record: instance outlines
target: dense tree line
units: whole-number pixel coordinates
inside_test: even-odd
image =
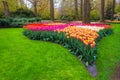
[[[120,6],[119,3],[116,3],[116,0],[0,0],[0,5],[4,5],[2,6],[0,6],[0,14],[1,12],[0,16],[3,13],[5,13],[5,16],[10,16],[10,13],[15,11],[20,8],[27,9],[33,11],[36,16],[39,16],[43,18],[44,19],[49,19],[54,20],[55,18],[62,19],[78,20],[82,20],[85,23],[89,23],[90,21],[90,19],[95,18],[99,18],[101,22],[104,22],[105,19],[110,19],[112,20],[114,16],[116,10],[116,12],[119,12],[120,10],[119,11]],[[57,4],[57,9],[55,5]]]

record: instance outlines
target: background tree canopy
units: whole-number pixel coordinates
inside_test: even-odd
[[[85,13],[84,12],[84,10],[86,6],[84,6],[85,1],[87,1],[88,0],[0,0],[0,17],[6,17],[5,13],[9,13],[10,16],[19,16],[17,15],[24,17],[31,17],[38,16],[42,18],[43,19],[51,19],[50,15],[51,17],[53,14],[53,17],[51,18],[66,20],[79,20],[83,18],[81,17],[85,17],[84,15]],[[103,14],[105,19],[112,19],[113,15],[120,12],[120,4],[119,0],[105,0],[105,2],[101,4],[101,0],[90,0],[87,2],[91,2],[87,4],[90,4],[89,10],[90,12],[90,19],[93,21],[99,20],[101,15],[99,14]],[[100,9],[103,9],[104,8],[104,9],[103,13],[100,13]],[[104,7],[99,7],[102,5],[103,6],[102,4],[104,4]],[[8,12],[5,11],[5,9],[8,9]],[[6,8],[6,5],[7,5],[8,8]],[[5,3],[2,2],[6,2],[6,4]],[[83,14],[82,14],[83,11],[84,14]],[[53,8],[52,6],[53,4]],[[87,13],[88,15],[88,12]]]

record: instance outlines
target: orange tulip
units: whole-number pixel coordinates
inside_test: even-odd
[[[94,40],[99,36],[96,31],[88,29],[75,27],[73,26],[69,26],[71,27],[67,27],[62,30],[58,30],[58,33],[60,31],[61,32],[65,32],[66,33],[66,37],[69,38],[70,37],[75,38],[81,40],[84,44],[88,46],[89,45],[92,47],[94,47],[96,43],[95,42]]]

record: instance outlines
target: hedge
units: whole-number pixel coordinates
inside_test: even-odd
[[[11,28],[15,27],[19,28],[28,23],[39,22],[41,21],[41,18],[33,17],[35,18],[1,18],[0,21],[0,27],[2,28],[9,27],[13,27]]]

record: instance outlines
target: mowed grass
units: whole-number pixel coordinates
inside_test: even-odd
[[[34,40],[30,40],[23,35],[22,33],[23,29],[12,28],[6,29],[0,29],[0,80],[109,80],[113,79],[110,77],[114,74],[115,68],[118,62],[120,62],[120,37],[120,25],[116,24],[117,25],[112,25],[114,26],[113,31],[114,29],[114,34],[102,39],[99,43],[98,50],[98,57],[96,62],[98,70],[98,76],[95,78],[90,75],[82,63],[73,55],[65,48],[57,44],[52,43],[48,42],[38,41]]]

